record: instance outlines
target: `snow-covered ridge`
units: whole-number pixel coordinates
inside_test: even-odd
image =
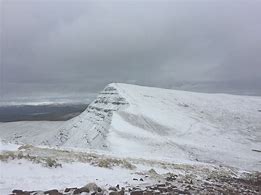
[[[261,97],[228,95],[226,94],[209,94],[154,88],[132,85],[115,83],[107,86],[89,106],[82,114],[66,122],[57,128],[53,126],[48,130],[41,132],[34,133],[33,129],[20,131],[17,129],[12,130],[12,125],[7,125],[9,129],[8,133],[2,129],[0,124],[1,138],[19,142],[64,147],[73,147],[93,149],[101,149],[117,155],[138,157],[170,161],[175,162],[204,162],[229,165],[247,169],[261,170],[260,157],[256,151],[261,150]]]
[[[103,91],[99,93],[98,97],[92,102],[82,114],[66,122],[55,137],[55,140],[51,141],[50,145],[63,146],[89,148],[100,148],[107,149],[106,139],[110,126],[113,113],[127,106],[128,104],[125,99],[121,97],[117,89],[114,85],[108,85]]]

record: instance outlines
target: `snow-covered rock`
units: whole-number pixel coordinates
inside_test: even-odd
[[[83,113],[76,117],[66,122],[63,126],[55,136],[51,143],[57,146],[62,146],[87,148],[102,148],[107,149],[107,137],[109,133],[112,117],[113,119],[113,113],[125,108],[128,106],[128,102],[119,94],[118,89],[112,85],[108,85],[98,96],[87,108]]]
[[[49,130],[41,133],[37,131],[37,139],[39,144],[44,144],[53,146],[101,149],[117,155],[138,157],[176,162],[190,162],[195,161],[230,165],[247,169],[261,170],[260,159],[260,154],[252,150],[261,150],[261,111],[261,97],[249,96],[241,96],[222,94],[209,94],[145,87],[133,85],[113,83],[107,86],[82,114],[66,122],[58,128]],[[17,141],[31,143],[35,143],[35,136],[24,136],[15,140]],[[6,139],[10,138],[10,133],[5,133],[0,124],[1,139]],[[15,135],[19,134],[18,130]]]

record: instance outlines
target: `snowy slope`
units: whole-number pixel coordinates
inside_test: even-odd
[[[60,128],[47,130],[42,133],[38,131],[37,135],[27,136],[22,135],[23,139],[19,138],[16,139],[4,131],[0,123],[1,138],[10,140],[10,137],[17,141],[36,144],[36,140],[41,144],[64,147],[71,147],[101,149],[117,155],[157,159],[179,162],[187,162],[196,161],[230,165],[246,169],[250,169],[261,170],[260,154],[252,150],[261,150],[261,106],[261,97],[240,96],[220,94],[207,94],[145,87],[123,84],[111,84],[107,86],[82,114],[64,123]]]

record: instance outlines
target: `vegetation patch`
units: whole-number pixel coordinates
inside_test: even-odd
[[[17,160],[24,159],[30,161],[34,163],[41,164],[46,167],[52,167],[56,168],[58,167],[62,167],[62,164],[58,163],[57,160],[53,159],[49,157],[46,158],[38,156],[32,156],[28,154],[24,154],[23,152],[19,151],[5,151],[7,152],[2,152],[0,155],[0,161],[5,162],[9,162],[7,161],[12,160],[19,159]]]

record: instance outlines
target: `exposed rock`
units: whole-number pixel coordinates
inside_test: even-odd
[[[62,193],[61,193],[56,189],[52,189],[54,190],[45,191],[44,194],[49,195],[62,195]]]
[[[92,191],[97,192],[98,191],[98,187],[97,184],[93,183],[89,183],[82,188],[87,190],[87,189],[90,191],[82,191],[84,192],[88,192]]]
[[[22,190],[18,190],[16,189],[11,192],[13,193],[19,193],[24,192]]]
[[[153,191],[145,191],[144,190],[143,195],[153,195]]]
[[[117,188],[115,187],[109,187],[109,190],[113,191],[117,191]]]
[[[130,192],[130,195],[143,195],[143,192],[145,192],[141,190],[139,191],[134,191]]]
[[[120,194],[116,191],[111,191],[113,192],[109,192],[109,195],[118,195]]]

